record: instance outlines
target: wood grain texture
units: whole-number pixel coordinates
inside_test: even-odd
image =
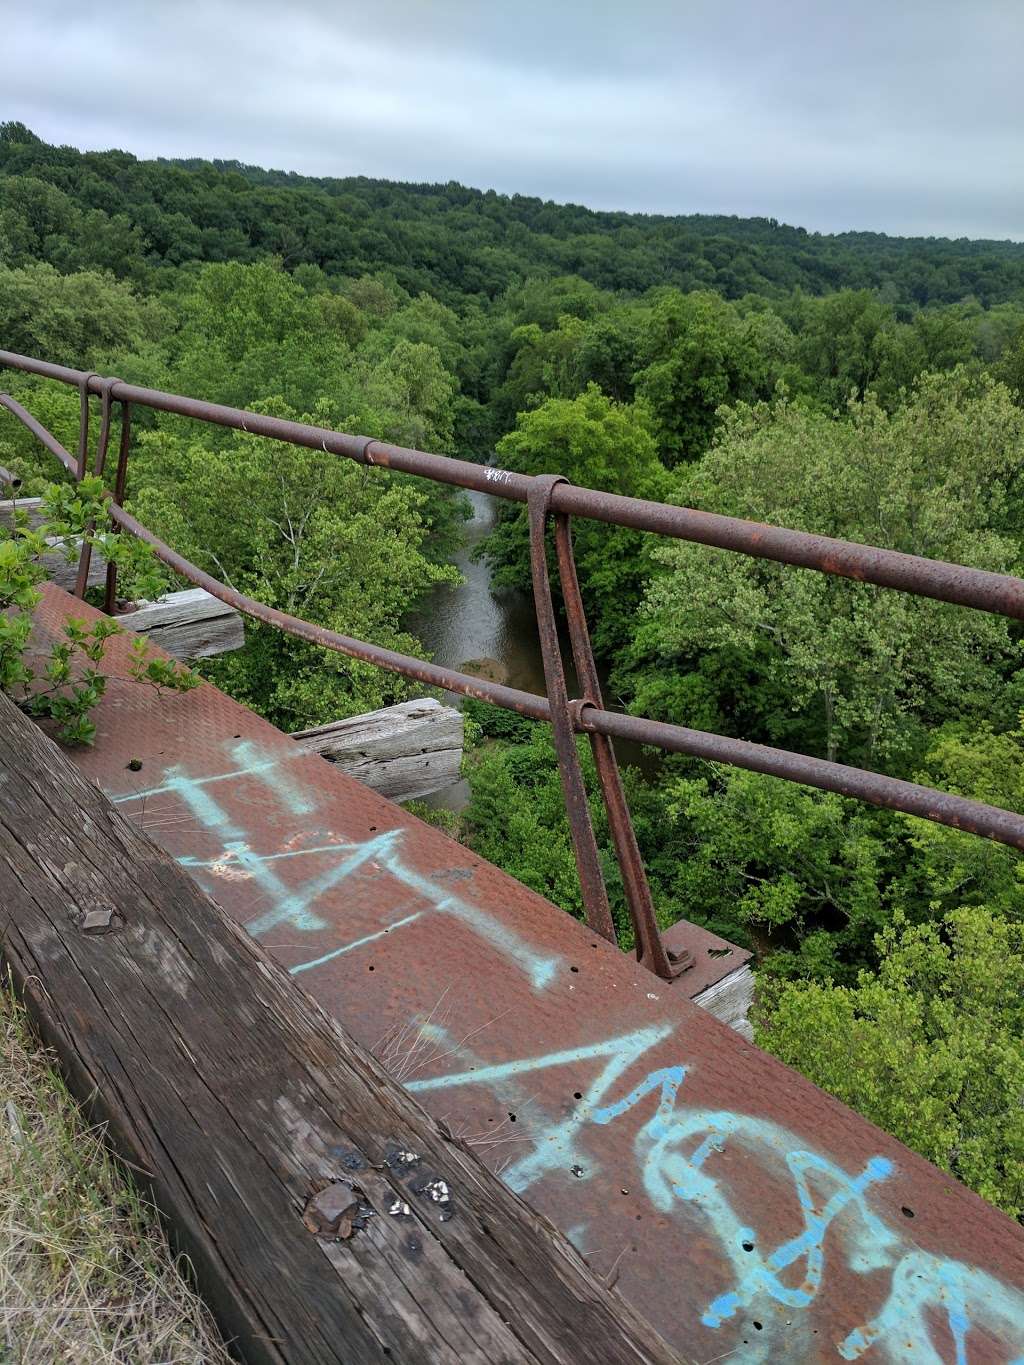
[[[753,1028],[749,1021],[749,1013],[753,1003],[755,980],[749,966],[744,965],[692,998],[693,1003],[707,1010],[739,1033],[749,1041],[753,1041]]]
[[[306,751],[315,752],[337,764],[343,771],[395,801],[404,801],[447,788],[459,780],[464,738],[463,713],[430,697],[406,702],[297,733],[292,736]]]
[[[529,1362],[618,1365],[679,1360],[645,1322],[600,1283],[561,1235],[452,1139],[160,850],[77,774],[63,754],[6,697],[0,696],[0,948],[45,1038],[56,1047],[72,1086],[126,1157],[143,1171],[224,1330],[242,1359],[259,1364]],[[331,1241],[308,1230],[336,1217],[344,1232],[352,1218],[349,1195],[375,1211],[347,1240]],[[451,1205],[437,1204],[422,1187],[431,1179],[447,1182]],[[309,1204],[326,1181],[330,1192]]]
[[[143,602],[133,611],[122,614],[117,619],[122,627],[147,636],[176,659],[185,662],[229,652],[243,647],[245,642],[243,622],[240,613],[200,587],[169,593],[156,602]]]

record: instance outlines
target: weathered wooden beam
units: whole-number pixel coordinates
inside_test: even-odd
[[[147,636],[178,660],[186,661],[213,656],[241,648],[245,642],[243,621],[239,612],[199,587],[170,593],[157,601],[141,603],[137,609],[116,618],[122,627]]]
[[[69,561],[62,542],[50,537],[48,542],[55,547],[52,552],[42,555],[41,562],[48,578],[66,591],[74,591],[78,569],[78,553]],[[10,498],[0,501],[0,525],[13,526],[15,512],[26,513],[30,527],[38,527],[43,519],[42,507],[43,499],[38,497],[28,498]],[[87,586],[99,588],[105,586],[106,572],[106,559],[94,549],[91,559]]]
[[[430,697],[406,702],[297,733],[292,736],[306,751],[315,752],[336,763],[342,770],[395,801],[403,801],[442,790],[458,781],[462,756],[464,735],[463,713]]]
[[[754,998],[755,978],[749,966],[743,965],[693,997],[693,1003],[705,1009],[739,1033],[749,1041],[753,1041],[753,1029],[748,1017]]]
[[[42,507],[43,499],[39,497],[26,498],[4,497],[0,504],[0,524],[8,526],[13,525],[15,513],[19,511],[27,514],[30,525],[37,526],[42,518]],[[0,471],[0,487],[2,487],[2,475],[8,471]]]
[[[239,1356],[258,1365],[396,1365],[480,1365],[484,1362],[627,1365],[679,1360],[624,1301],[598,1281],[569,1243],[435,1122],[160,850],[116,809],[6,697],[0,696],[0,949],[45,1039],[55,1047],[75,1092],[139,1172],[196,1268],[199,1283]]]

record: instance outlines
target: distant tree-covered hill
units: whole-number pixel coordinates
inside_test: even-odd
[[[575,274],[603,289],[638,294],[658,285],[713,290],[728,298],[869,288],[881,291],[887,302],[912,308],[975,298],[983,307],[1024,297],[1024,243],[892,237],[873,233],[817,234],[770,219],[698,215],[662,216],[608,212],[448,184],[407,184],[361,178],[314,178],[227,161],[143,161],[123,151],[87,152],[45,144],[20,123],[0,124],[0,257],[11,265],[46,259],[63,271],[99,267],[153,288],[155,267],[176,269],[190,264],[279,257],[287,269],[313,264],[329,275],[355,276],[386,270],[410,293],[425,291],[456,308],[467,295],[494,298],[524,279]]]

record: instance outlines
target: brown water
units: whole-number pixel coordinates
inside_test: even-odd
[[[453,560],[465,580],[458,587],[442,586],[434,590],[407,624],[439,665],[475,673],[523,690],[546,695],[546,687],[532,594],[493,586],[490,565],[472,558],[473,551],[493,528],[497,515],[497,503],[484,493],[467,492],[474,513],[465,525],[464,544]],[[462,781],[425,799],[428,806],[463,811],[469,799],[468,782]],[[621,762],[639,763],[646,771],[651,767],[650,757],[641,753],[640,745],[615,744]],[[570,696],[576,692],[576,673],[563,643],[563,656]],[[453,705],[460,699],[451,695]]]
[[[483,663],[482,673],[496,681],[531,692],[546,694],[543,666],[531,595],[512,589],[492,588],[490,565],[472,559],[473,551],[492,529],[498,516],[495,500],[482,493],[469,491],[466,495],[473,509],[472,517],[465,525],[463,546],[453,561],[465,580],[456,588],[445,585],[435,589],[408,624],[440,666],[462,669],[465,664]]]

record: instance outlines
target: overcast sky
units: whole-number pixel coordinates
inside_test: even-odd
[[[121,147],[139,155],[223,157],[313,174],[463,183],[599,207],[666,213],[713,212],[771,216],[819,230],[872,229],[895,233],[1024,238],[1024,84],[1024,0],[608,0],[289,0],[73,0],[5,0],[0,78],[0,118],[19,118],[46,139],[87,148]]]

